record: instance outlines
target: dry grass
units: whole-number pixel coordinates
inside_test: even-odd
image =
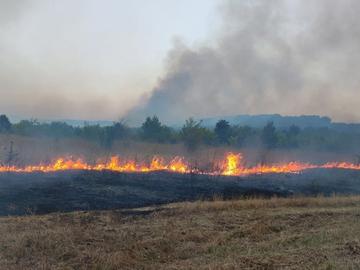
[[[111,149],[106,149],[100,146],[98,142],[75,138],[61,138],[33,137],[19,136],[11,134],[0,134],[0,163],[5,160],[9,150],[10,142],[14,141],[14,150],[18,155],[17,165],[32,164],[49,161],[60,156],[68,156],[83,157],[91,163],[99,158],[106,157],[110,155],[119,155],[125,158],[138,159],[149,159],[155,155],[159,155],[170,158],[176,155],[183,156],[194,166],[207,166],[219,160],[223,160],[225,153],[231,151],[241,151],[244,155],[248,164],[255,164],[263,160],[263,151],[260,149],[234,149],[227,147],[201,146],[196,152],[188,152],[182,143],[172,144],[168,144],[150,143],[130,140],[120,141],[116,141]],[[316,152],[308,150],[299,149],[293,150],[280,150],[266,151],[267,160],[271,162],[281,162],[297,160],[307,162],[322,162],[338,160],[354,161],[355,155],[350,153],[343,154],[328,152]]]
[[[177,155],[186,157],[190,162],[195,163],[199,161],[211,162],[215,159],[222,159],[225,153],[231,150],[227,147],[212,147],[204,146],[199,148],[198,151],[189,153],[182,143],[174,144],[169,144],[151,143],[128,140],[122,141],[116,141],[111,149],[106,149],[100,146],[98,142],[75,138],[59,138],[59,139],[43,137],[32,137],[20,136],[9,134],[0,134],[0,163],[5,160],[9,151],[10,142],[14,142],[14,150],[18,155],[18,164],[32,164],[46,161],[50,161],[60,156],[69,156],[82,157],[91,162],[101,158],[113,155],[119,155],[124,158],[139,159],[139,160],[151,158],[155,155],[160,155],[166,157],[172,158]]]
[[[130,213],[121,211],[81,212],[40,216],[8,217],[0,218],[0,269],[181,269],[360,269],[360,197],[350,197],[270,199],[259,199],[186,203],[168,205],[163,208],[134,210]]]

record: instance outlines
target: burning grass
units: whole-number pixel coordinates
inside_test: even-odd
[[[295,162],[268,164],[259,164],[248,167],[244,166],[244,158],[242,153],[232,153],[230,152],[225,155],[225,160],[216,162],[206,169],[192,165],[181,157],[177,156],[173,157],[170,161],[166,161],[164,157],[158,156],[153,156],[150,162],[140,162],[135,159],[122,161],[118,156],[112,156],[106,161],[98,161],[92,164],[82,159],[64,158],[57,158],[54,162],[47,164],[21,166],[23,167],[4,165],[0,166],[0,172],[18,172],[22,173],[43,172],[51,172],[73,170],[98,171],[108,170],[118,172],[132,172],[139,173],[159,171],[166,171],[180,173],[190,173],[214,175],[239,176],[257,174],[292,173],[297,173],[311,169],[335,169],[360,170],[360,165],[347,162],[334,162],[317,165],[309,163]]]
[[[280,269],[356,269],[360,267],[360,229],[359,216],[360,196],[349,197],[281,198],[202,202],[172,204],[159,208],[151,208],[122,211],[81,212],[40,216],[6,217],[0,219],[0,265],[5,269]]]

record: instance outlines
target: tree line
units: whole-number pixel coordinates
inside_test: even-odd
[[[129,127],[123,122],[114,122],[111,126],[89,125],[86,124],[82,127],[75,127],[63,122],[42,123],[36,120],[23,120],[17,123],[11,123],[6,115],[0,115],[0,133],[9,133],[24,136],[32,136],[60,138],[80,138],[93,141],[106,148],[111,148],[116,140],[134,140],[147,142],[172,144],[177,143],[182,143],[192,152],[202,145],[225,146],[230,146],[235,148],[250,147],[263,147],[268,149],[283,148],[287,149],[302,148],[310,148],[316,150],[324,150],[345,151],[353,149],[360,145],[360,134],[353,132],[341,132],[327,128],[307,128],[301,129],[294,125],[287,128],[276,128],[272,122],[270,122],[262,128],[255,128],[248,126],[231,125],[225,120],[219,120],[213,128],[204,127],[201,122],[190,118],[186,120],[183,126],[177,129],[162,124],[157,116],[147,117],[140,128],[133,128]]]

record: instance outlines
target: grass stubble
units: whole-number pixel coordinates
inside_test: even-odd
[[[104,270],[127,269],[360,269],[360,196],[351,196],[343,197],[306,197],[260,199],[259,198],[224,201],[218,198],[212,201],[201,201],[172,204],[160,207],[117,211],[98,211],[63,213],[0,218],[0,269],[89,269]]]

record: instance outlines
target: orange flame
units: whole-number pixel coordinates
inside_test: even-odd
[[[244,167],[242,163],[243,157],[241,153],[236,154],[232,153],[227,153],[226,160],[222,167],[223,169],[219,174],[226,175],[231,175],[235,176],[240,175],[259,174],[278,173],[298,173],[306,170],[319,168],[328,169],[332,169],[336,168],[339,169],[360,170],[360,165],[344,162],[337,162],[327,163],[322,165],[318,165],[307,163],[295,162],[291,162],[282,164],[264,165],[258,165],[251,167]]]
[[[122,161],[118,156],[113,156],[106,162],[98,162],[92,165],[81,159],[59,158],[49,164],[31,165],[22,167],[14,166],[0,166],[0,172],[19,172],[23,173],[38,172],[51,172],[71,170],[92,170],[96,171],[107,170],[118,172],[140,172],[167,171],[179,173],[190,173],[191,170],[187,162],[182,157],[175,157],[167,163],[163,157],[155,156],[148,165],[131,160]],[[220,171],[214,171],[200,172],[203,174],[219,174],[229,176],[236,176],[256,174],[283,173],[299,173],[306,170],[319,168],[326,169],[339,168],[337,169],[360,170],[360,165],[346,162],[334,162],[317,165],[308,163],[294,162],[279,164],[263,165],[259,164],[251,167],[244,167],[244,159],[242,153],[228,153],[224,161],[219,164]]]
[[[236,175],[243,174],[240,172],[244,170],[241,163],[243,158],[242,154],[239,153],[237,154],[230,153],[226,155],[226,160],[224,168],[222,172],[223,175]]]
[[[119,172],[144,172],[159,171],[164,170],[182,173],[186,173],[190,171],[187,164],[180,157],[176,157],[166,164],[163,158],[159,157],[154,157],[149,165],[140,164],[132,160],[121,162],[119,157],[113,155],[108,162],[98,162],[94,165],[89,164],[81,159],[74,160],[70,158],[60,158],[56,159],[53,163],[46,165],[41,164],[22,167],[10,166],[0,166],[0,172],[50,172],[72,170],[92,170],[96,171],[107,170]]]

